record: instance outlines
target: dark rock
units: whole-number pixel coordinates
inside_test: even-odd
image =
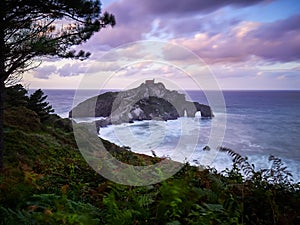
[[[203,118],[212,118],[213,115],[210,107],[196,102],[187,101],[184,94],[179,93],[173,89],[173,91],[166,89],[162,83],[156,83],[152,82],[147,82],[142,84],[136,88],[119,92],[107,92],[98,96],[93,97],[81,103],[72,109],[69,114],[70,117],[106,117],[107,119],[97,121],[98,126],[103,127],[112,124],[128,123],[130,122],[144,120],[172,120],[183,116],[194,117],[196,112],[200,111]]]
[[[201,117],[208,118],[212,118],[214,116],[212,111],[210,107],[206,105],[198,103],[199,102],[194,102],[196,109],[201,112]]]
[[[106,93],[90,98],[89,99],[85,101],[80,103],[79,105],[75,107],[76,109],[76,117],[109,117],[111,113],[113,104],[118,94],[118,92],[106,92]],[[73,117],[72,112],[74,109],[69,112],[69,117]]]
[[[208,146],[205,146],[203,149],[203,151],[210,151],[212,149]]]
[[[105,119],[97,120],[96,122],[96,126],[99,127],[105,127],[112,124],[111,123],[111,122],[109,118]]]

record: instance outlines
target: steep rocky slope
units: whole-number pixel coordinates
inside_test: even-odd
[[[209,106],[195,102],[187,101],[184,94],[179,93],[178,91],[166,89],[163,83],[154,83],[154,81],[143,83],[139,87],[128,90],[117,92],[108,92],[91,98],[81,103],[70,111],[69,116],[74,118],[83,117],[106,117],[106,119],[98,122],[98,126],[105,126],[112,123],[115,124],[127,122],[132,122],[138,120],[150,120],[154,119],[163,120],[169,120],[176,119],[185,115],[189,117],[194,117],[196,112],[200,111],[203,118],[212,118],[213,114],[211,109]]]

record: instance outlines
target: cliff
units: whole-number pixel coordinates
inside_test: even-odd
[[[209,106],[195,102],[187,101],[185,95],[173,90],[166,89],[163,83],[146,82],[135,88],[129,90],[117,92],[108,92],[91,98],[86,100],[75,107],[70,111],[69,116],[80,117],[106,117],[106,119],[98,122],[98,126],[105,126],[112,123],[116,124],[120,123],[137,121],[138,120],[151,120],[155,119],[160,120],[169,120],[176,119],[185,115],[189,117],[194,117],[196,112],[200,111],[203,118],[212,118],[213,114],[211,109]]]

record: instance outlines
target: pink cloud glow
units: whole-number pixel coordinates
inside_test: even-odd
[[[231,83],[236,78],[236,84],[243,84],[245,88],[248,83],[260,81],[259,87],[270,84],[272,78],[275,82],[286,81],[285,88],[288,84],[288,78],[293,82],[293,88],[300,88],[295,83],[299,76],[300,60],[300,14],[293,14],[267,21],[246,18],[247,11],[236,15],[235,12],[246,9],[252,10],[256,7],[264,8],[274,1],[257,0],[251,1],[246,0],[220,1],[192,0],[179,0],[175,2],[170,0],[157,1],[149,0],[114,0],[102,10],[111,12],[116,16],[117,24],[114,28],[107,28],[94,35],[91,40],[78,48],[90,51],[92,55],[88,61],[74,64],[68,62],[64,65],[46,64],[32,74],[36,79],[48,79],[50,75],[56,74],[61,77],[76,76],[86,71],[93,73],[99,70],[97,63],[107,51],[124,44],[141,40],[152,39],[167,41],[186,47],[203,59],[216,73],[226,88],[232,88],[235,84]],[[188,60],[188,56],[184,55],[180,52],[175,52],[169,49],[164,49],[165,58],[169,60]],[[119,66],[109,59],[100,67],[110,71],[117,70]],[[283,71],[271,69],[272,65],[280,66],[287,63],[295,63]],[[127,57],[139,58],[134,49],[128,49]],[[270,67],[271,71],[266,71],[260,67],[266,65]],[[244,84],[241,79],[246,79]]]

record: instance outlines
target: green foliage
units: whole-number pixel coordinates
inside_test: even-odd
[[[242,201],[244,202],[243,206],[244,218],[247,224],[251,222],[257,224],[296,224],[300,221],[300,217],[294,215],[294,209],[299,215],[300,209],[294,202],[294,197],[299,198],[300,196],[300,188],[299,184],[294,184],[293,182],[292,175],[284,165],[281,159],[271,155],[269,158],[271,164],[270,168],[266,169],[255,170],[255,166],[250,164],[247,159],[230,149],[221,147],[220,150],[226,152],[233,157],[234,166],[232,170],[227,172],[229,178],[243,178],[243,190]],[[289,218],[285,217],[288,215],[292,217]]]
[[[116,22],[114,16],[106,12],[102,16],[100,0],[50,0],[46,1],[26,0],[2,0],[0,10],[0,168],[2,171],[3,165],[4,137],[3,116],[4,109],[3,105],[5,84],[14,84],[21,80],[19,75],[40,65],[38,61],[41,61],[43,57],[47,56],[78,59],[83,60],[89,57],[91,53],[80,50],[77,53],[72,47],[83,43],[90,39],[94,33],[99,31],[109,25],[114,26]],[[50,112],[50,108],[44,106],[43,110],[36,113]],[[44,114],[40,120],[44,120]]]
[[[289,172],[280,159],[270,156],[270,168],[259,170],[249,164],[248,160],[231,150],[223,150],[229,152],[233,159],[234,168],[218,173],[214,168],[206,169],[185,164],[181,170],[172,177],[160,183],[143,187],[133,187],[116,184],[108,181],[91,169],[82,157],[76,146],[72,132],[66,132],[67,122],[54,125],[55,121],[61,120],[56,116],[52,115],[42,123],[32,117],[28,117],[28,124],[39,123],[40,129],[30,129],[24,124],[12,124],[13,118],[18,121],[23,118],[21,112],[16,109],[22,107],[11,107],[11,118],[6,122],[9,129],[5,130],[6,139],[5,170],[0,176],[0,224],[131,224],[143,224],[147,225],[164,224],[189,224],[193,225],[206,224],[300,224],[300,218],[300,188],[298,184],[292,183]],[[104,140],[105,147],[114,155],[124,162],[137,165],[145,165],[157,163],[159,159],[136,154]]]
[[[37,113],[37,115],[41,118],[41,122],[42,121],[46,120],[49,116],[49,114],[54,112],[54,110],[50,104],[49,106],[49,103],[45,101],[47,97],[47,95],[44,95],[43,91],[40,89],[39,89],[34,92],[34,93],[30,95],[28,102],[28,108]]]
[[[77,52],[70,48],[75,45],[79,45],[86,41],[96,32],[109,25],[114,26],[115,22],[114,16],[106,12],[101,15],[101,3],[97,0],[74,0],[70,1],[60,0],[38,1],[29,0],[25,1],[3,0],[0,15],[1,38],[1,42],[5,46],[1,46],[2,62],[5,66],[4,71],[0,71],[1,80],[6,80],[8,76],[27,70],[38,65],[33,65],[34,59],[44,56],[50,56],[81,59],[86,59],[91,54],[81,50]]]
[[[7,87],[5,89],[5,96],[6,96],[4,104],[6,109],[4,113],[6,112],[5,117],[11,117],[12,120],[8,123],[11,125],[14,122],[12,121],[21,122],[17,120],[22,116],[21,110],[25,111],[22,120],[27,117],[27,116],[31,118],[35,117],[33,113],[36,113],[40,121],[43,122],[49,118],[50,114],[54,112],[54,110],[50,104],[46,101],[47,97],[41,89],[37,90],[28,97],[27,95],[27,91],[22,85],[18,84],[13,86]],[[67,122],[62,120],[61,118],[57,117],[57,121],[61,121],[59,125],[67,127]],[[36,122],[32,122],[33,126],[37,123]],[[9,115],[14,114],[15,111],[18,115]]]
[[[23,106],[19,107],[11,107],[5,110],[4,113],[4,125],[6,129],[10,129],[12,128],[19,129],[23,131],[38,131],[41,129],[41,125],[39,116],[34,112]]]
[[[286,188],[292,187],[293,181],[292,175],[284,165],[281,159],[272,155],[269,157],[269,161],[272,163],[270,168],[266,169],[263,169],[256,171],[254,165],[249,163],[247,157],[242,156],[231,149],[223,147],[220,147],[219,150],[223,152],[227,152],[233,159],[233,163],[234,163],[232,171],[230,172],[230,176],[237,175],[237,179],[240,180],[238,177],[243,177],[239,172],[239,168],[244,174],[244,179],[254,183],[258,185],[273,185],[282,186]]]
[[[26,107],[28,103],[28,100],[27,91],[21,84],[17,84],[17,85],[6,87],[4,92],[5,96],[5,100],[4,105],[5,108],[12,107],[19,107],[23,106]]]
[[[151,216],[150,208],[154,202],[154,200],[156,193],[149,193],[149,187],[138,187],[134,188],[121,185],[110,185],[110,192],[105,194],[103,200],[103,204],[104,208],[106,217],[105,218],[106,224],[134,224],[138,222],[142,224],[150,224]]]
[[[64,196],[58,196],[51,194],[40,194],[38,195],[33,195],[23,208],[15,211],[11,209],[2,207],[0,209],[0,215],[2,216],[4,224],[71,224],[78,224],[82,225],[89,224],[99,224],[100,220],[100,213],[98,209],[90,204],[79,202],[75,202],[68,199]]]
[[[158,205],[158,216],[166,219],[175,221],[179,219],[183,214],[184,216],[184,210],[188,210],[189,207],[190,209],[190,205],[186,205],[184,204],[189,202],[187,201],[186,201],[188,197],[188,187],[186,183],[181,180],[172,180],[172,182],[163,182],[161,187],[160,187],[159,191],[161,198]]]

